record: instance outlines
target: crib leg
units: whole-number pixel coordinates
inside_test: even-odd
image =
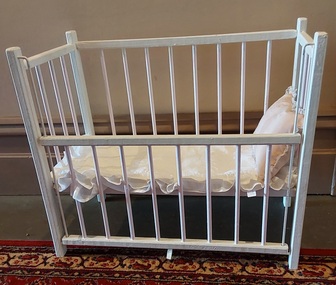
[[[291,199],[292,201],[291,197],[285,196],[283,198],[283,204],[285,208],[290,207],[291,207]]]
[[[173,249],[168,249],[167,251],[166,258],[169,260],[173,259],[172,258]]]

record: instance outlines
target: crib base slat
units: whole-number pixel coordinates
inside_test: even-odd
[[[207,240],[197,239],[187,239],[183,243],[180,239],[162,238],[159,241],[154,238],[138,237],[133,240],[126,237],[113,237],[109,239],[103,236],[89,236],[85,238],[79,235],[71,235],[67,237],[63,237],[62,242],[66,245],[91,246],[106,246],[141,248],[169,249],[192,250],[224,251],[233,252],[257,253],[272,254],[276,254],[289,255],[289,248],[287,244],[282,245],[279,243],[267,243],[263,245],[259,242],[240,242],[236,245],[233,241],[223,240],[213,240],[210,244]]]

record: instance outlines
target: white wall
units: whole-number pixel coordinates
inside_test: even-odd
[[[320,108],[320,112],[336,114],[336,0],[257,0],[253,1],[241,0],[115,0],[57,0],[52,1],[38,0],[24,1],[20,0],[2,1],[0,12],[0,117],[20,116],[5,57],[5,48],[19,45],[27,56],[65,43],[64,32],[75,28],[80,39],[95,39],[174,36],[221,33],[290,28],[295,27],[297,17],[308,17],[308,30],[310,34],[317,30],[329,32],[329,38]],[[281,75],[286,81],[291,72],[289,67]]]

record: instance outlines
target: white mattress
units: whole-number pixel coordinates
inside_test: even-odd
[[[70,148],[76,178],[71,191],[73,198],[81,202],[85,202],[98,195],[98,188],[91,147],[81,147]],[[211,146],[211,184],[212,192],[224,192],[229,190],[234,186],[236,174],[235,166],[236,146]],[[199,193],[205,191],[206,173],[205,155],[207,149],[203,146],[181,146],[181,150],[183,181],[183,190],[187,192]],[[150,173],[146,146],[125,146],[124,151],[129,185],[131,193],[144,193],[150,190]],[[162,193],[170,194],[177,189],[176,146],[152,146],[153,155],[154,171],[156,183]],[[118,191],[124,191],[124,186],[119,151],[119,147],[96,147],[99,159],[99,164],[104,190],[108,187]],[[241,153],[241,191],[254,191],[262,189],[264,185],[263,181],[258,180],[255,162],[251,146],[243,146]],[[68,189],[72,182],[66,155],[54,168],[55,180],[59,192]],[[287,186],[288,166],[284,166],[270,182],[270,187],[275,190],[279,190]],[[293,168],[291,187],[295,186],[297,180],[296,169]]]

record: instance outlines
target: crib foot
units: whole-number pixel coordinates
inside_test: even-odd
[[[285,196],[284,198],[283,196],[283,204],[285,208],[290,207],[291,207],[291,197],[289,197]]]
[[[169,260],[173,259],[172,258],[173,249],[168,249],[167,252],[166,258]]]

